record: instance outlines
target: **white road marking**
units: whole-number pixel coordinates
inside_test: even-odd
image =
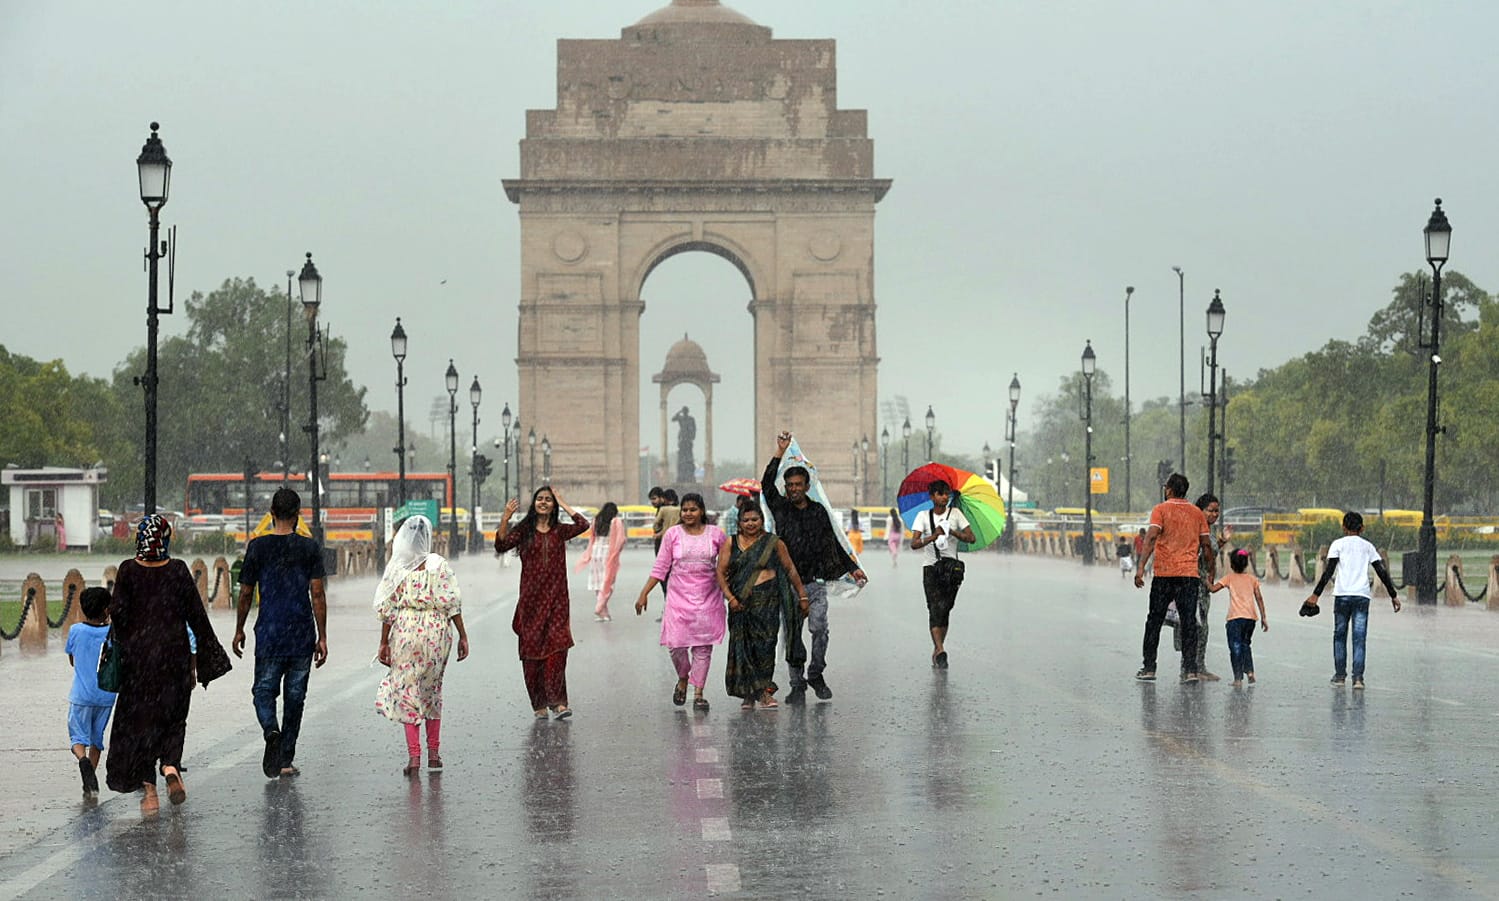
[[[691,727],[694,738],[702,738],[711,736],[712,732],[711,727],[706,724],[695,724]]]
[[[696,790],[698,799],[720,799],[724,797],[722,780],[717,778],[701,778],[696,780]]]
[[[1432,696],[1429,700],[1449,706],[1460,707],[1465,706],[1462,702],[1455,700]]]
[[[701,823],[702,837],[704,841],[731,841],[731,833],[728,819],[719,817],[703,817]]]
[[[739,868],[734,864],[709,864],[704,867],[708,891],[715,894],[740,892],[741,888]]]
[[[711,747],[696,749],[696,761],[699,763],[719,763],[719,754],[718,749]]]

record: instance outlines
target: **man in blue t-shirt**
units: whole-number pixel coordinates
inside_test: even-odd
[[[296,532],[301,500],[296,492],[283,487],[274,494],[271,505],[273,531],[249,542],[241,568],[236,629],[232,644],[233,654],[242,657],[245,640],[245,624],[258,586],[260,594],[260,610],[255,623],[255,674],[251,697],[266,740],[262,766],[265,777],[294,776],[299,772],[293,764],[311,667],[321,667],[327,659],[325,575],[320,545]],[[276,698],[284,691],[283,719],[277,721]]]

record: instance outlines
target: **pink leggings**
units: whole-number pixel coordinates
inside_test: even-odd
[[[669,649],[671,658],[679,678],[686,678],[692,686],[700,690],[704,688],[710,664],[713,647],[708,645],[690,647],[674,647]]]
[[[420,727],[416,724],[404,724],[407,748],[409,757],[419,757],[421,752],[420,737]],[[429,719],[424,722],[429,752],[433,754],[439,753],[440,719]]]

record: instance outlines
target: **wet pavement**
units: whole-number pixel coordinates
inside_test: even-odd
[[[723,692],[723,649],[715,653],[705,715],[669,703],[673,679],[654,619],[631,611],[649,559],[633,549],[626,556],[610,624],[595,623],[581,576],[573,577],[575,647],[568,671],[573,720],[533,722],[509,626],[518,571],[487,558],[458,561],[474,655],[447,669],[442,774],[405,779],[402,731],[373,712],[377,624],[367,610],[374,580],[339,581],[332,594],[330,664],[313,675],[295,780],[264,780],[259,771],[261,740],[249,702],[250,662],[195,697],[188,729],[187,804],[143,821],[134,796],[106,794],[97,805],[81,802],[65,733],[68,668],[57,641],[46,654],[22,655],[10,644],[0,662],[7,781],[0,790],[0,897],[454,897],[784,898],[1499,897],[1493,786],[1499,783],[1499,616],[1476,609],[1392,612],[1377,599],[1371,615],[1366,692],[1329,686],[1331,616],[1297,618],[1301,594],[1268,588],[1271,629],[1254,637],[1258,685],[1135,683],[1145,598],[1110,570],[1054,561],[975,554],[953,620],[950,670],[932,670],[916,558],[869,557],[872,585],[854,598],[833,600],[828,677],[833,700],[745,714]],[[1208,667],[1227,676],[1221,603],[1215,604]],[[1168,631],[1162,640],[1161,673],[1174,671]],[[214,614],[221,636],[232,633],[232,614]]]

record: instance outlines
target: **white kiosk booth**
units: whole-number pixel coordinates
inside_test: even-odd
[[[60,549],[68,548],[90,550],[95,539],[98,519],[98,486],[107,481],[107,468],[78,469],[57,467],[45,467],[37,469],[7,468],[0,470],[0,485],[9,490],[10,536],[14,545],[28,547],[41,538],[52,537]]]

